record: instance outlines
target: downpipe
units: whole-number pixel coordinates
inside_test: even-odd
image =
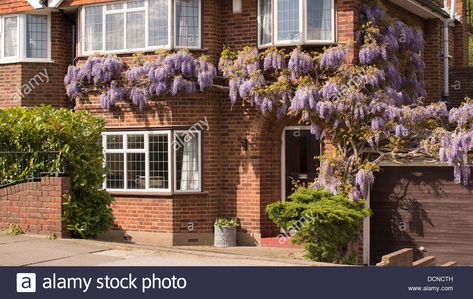
[[[447,101],[449,96],[449,55],[450,57],[449,50],[449,29],[450,25],[455,21],[455,14],[456,0],[451,0],[450,11],[450,18],[443,21],[443,72],[444,78],[443,97],[443,101]],[[448,0],[444,2],[445,9],[447,8],[446,3],[447,5]]]

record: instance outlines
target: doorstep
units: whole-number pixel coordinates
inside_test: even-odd
[[[284,248],[303,248],[303,245],[299,245],[292,243],[290,239],[275,237],[264,237],[266,238],[261,238],[261,246],[264,247]]]

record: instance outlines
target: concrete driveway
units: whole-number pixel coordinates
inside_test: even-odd
[[[9,236],[0,234],[0,266],[323,266],[332,264],[315,263],[301,259],[301,249],[284,249],[252,247],[240,247],[219,249],[212,247],[150,247],[126,244],[84,240],[65,239],[49,240],[43,237],[20,235],[22,236]]]

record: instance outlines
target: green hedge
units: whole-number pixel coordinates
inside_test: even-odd
[[[322,262],[339,263],[356,263],[356,251],[350,250],[350,243],[356,240],[361,228],[362,220],[370,215],[370,211],[364,207],[364,201],[353,201],[339,195],[334,195],[327,191],[304,187],[300,187],[289,197],[290,201],[273,203],[267,206],[268,215],[277,225],[288,232],[279,234],[279,238],[286,238],[297,244],[303,244],[308,258]]]
[[[65,162],[67,175],[71,177],[72,183],[72,194],[67,195],[67,200],[64,205],[64,218],[67,223],[67,227],[75,235],[85,238],[93,238],[109,229],[113,222],[113,218],[110,206],[113,200],[109,194],[101,189],[106,173],[104,165],[101,137],[104,127],[104,119],[95,117],[86,111],[75,112],[65,109],[55,109],[48,106],[42,106],[33,108],[9,108],[0,110],[0,144],[8,145],[9,149],[21,151],[48,151],[54,149],[59,151],[50,165],[60,165]],[[33,159],[28,167],[32,170],[37,166]],[[4,169],[3,173],[8,173],[8,169]],[[27,168],[24,173],[29,173]]]

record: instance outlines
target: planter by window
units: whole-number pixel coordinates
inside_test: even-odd
[[[214,237],[214,246],[219,247],[232,247],[237,245],[237,230],[238,224],[236,218],[230,219],[219,218],[215,222],[214,226],[215,230]]]

